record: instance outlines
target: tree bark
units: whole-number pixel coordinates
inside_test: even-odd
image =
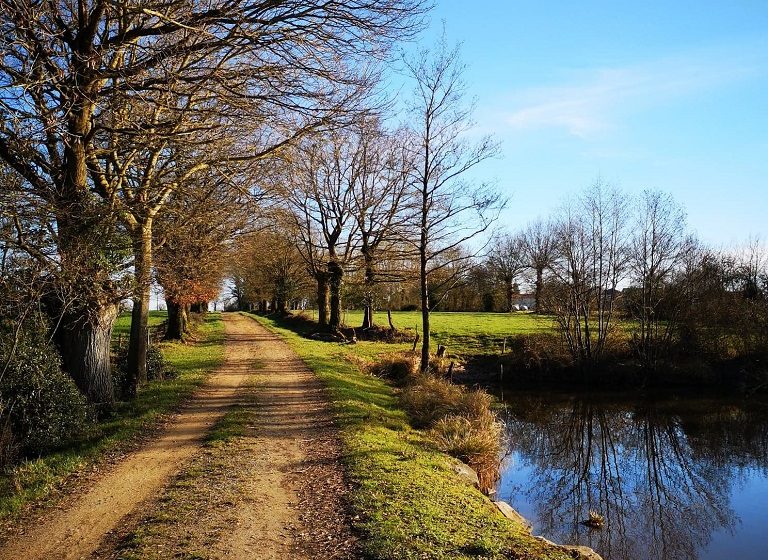
[[[134,293],[132,317],[127,365],[126,394],[130,397],[136,397],[138,386],[147,382],[148,319],[151,293],[152,242],[152,219],[148,218],[145,222],[140,225],[133,241],[134,261],[134,270],[136,286]]]
[[[370,328],[374,326],[374,295],[375,273],[373,267],[373,260],[369,252],[364,252],[365,268],[364,293],[364,314],[361,328],[366,329]]]
[[[341,315],[341,288],[343,277],[343,270],[337,261],[328,261],[328,270],[330,294],[330,311],[329,326],[333,329],[339,328],[342,320]]]
[[[505,279],[504,283],[505,285],[505,291],[507,308],[507,312],[512,312],[513,308],[513,297],[514,293],[513,286],[513,279]]]
[[[423,250],[420,259],[420,293],[422,321],[422,342],[420,368],[421,372],[425,373],[429,370],[430,352],[430,318],[429,297],[426,255]],[[426,240],[424,240],[421,247],[426,247]]]
[[[420,368],[423,373],[427,372],[429,368],[430,354],[430,314],[428,292],[428,287],[426,271],[426,263],[422,262],[422,269],[420,286],[421,294],[422,332],[423,330]]]
[[[535,294],[535,313],[541,313],[541,300],[543,284],[543,267],[537,266],[536,269]]]
[[[321,326],[327,326],[329,322],[329,287],[327,274],[323,272],[316,275],[317,285],[318,313],[318,324]]]
[[[87,318],[83,315],[76,317],[65,317],[54,336],[61,354],[64,369],[73,379],[80,390],[90,402],[110,407],[114,400],[114,391],[111,374],[110,349],[112,328],[118,313],[117,305],[112,304],[96,309],[91,309]]]
[[[181,340],[186,330],[186,320],[183,306],[178,304],[173,299],[166,298],[168,317],[165,336],[166,340]]]

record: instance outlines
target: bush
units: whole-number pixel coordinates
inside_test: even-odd
[[[491,409],[492,396],[480,389],[469,389],[453,383],[440,375],[419,373],[420,356],[416,351],[386,356],[369,369],[375,375],[386,377],[405,386],[400,395],[400,400],[415,427],[422,428],[431,428],[429,434],[438,449],[465,462],[477,472],[481,490],[490,492],[499,478],[502,426]],[[444,367],[444,359],[435,358],[431,362],[431,371],[440,372]]]
[[[419,306],[415,304],[406,304],[402,306],[401,306],[400,310],[402,311],[409,312],[417,311],[419,310]]]
[[[2,438],[6,446],[11,441],[17,444],[22,454],[27,456],[38,455],[46,451],[60,447],[87,434],[93,425],[93,411],[72,380],[61,370],[58,355],[45,339],[43,333],[23,333],[0,383],[0,400],[5,414]],[[8,336],[0,340],[0,356],[4,365],[13,346]]]
[[[149,381],[166,379],[174,376],[173,370],[166,364],[159,346],[155,344],[149,344],[147,351],[147,380]],[[113,369],[113,381],[117,391],[124,387],[127,374],[127,370],[128,356],[126,347],[125,351],[118,356]]]

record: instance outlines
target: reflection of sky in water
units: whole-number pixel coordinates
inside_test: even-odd
[[[709,399],[677,401],[620,401],[604,398],[577,399],[560,396],[548,397],[523,393],[505,398],[508,408],[508,427],[512,447],[499,486],[500,498],[509,502],[534,525],[534,531],[556,541],[589,545],[609,560],[722,560],[729,557],[744,560],[768,559],[768,407],[759,403],[746,406]],[[580,523],[592,508],[606,516],[606,528],[593,532]]]

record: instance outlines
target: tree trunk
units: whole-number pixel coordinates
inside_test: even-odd
[[[537,267],[536,270],[535,293],[535,313],[541,313],[541,300],[543,284],[543,267]]]
[[[323,272],[316,275],[317,282],[318,316],[318,324],[321,326],[327,326],[329,321],[328,310],[329,312],[329,291],[328,278],[326,273]]]
[[[513,297],[514,293],[513,286],[513,279],[505,279],[505,291],[507,307],[507,312],[512,312],[513,308]]]
[[[191,305],[191,312],[193,313],[204,314],[207,312],[208,308],[208,302],[197,302]]]
[[[336,329],[340,327],[342,321],[341,314],[341,288],[343,277],[343,270],[337,261],[328,261],[330,295],[330,312],[329,325],[332,329]]]
[[[118,305],[110,305],[96,309],[90,309],[87,317],[65,317],[54,336],[61,354],[64,369],[73,379],[78,387],[90,402],[108,406],[114,402],[114,391],[111,374],[110,349],[112,328],[118,313]]]
[[[363,322],[360,328],[367,329],[374,326],[374,295],[375,275],[373,267],[373,260],[369,252],[364,252],[365,266],[364,297],[364,313]]]
[[[420,267],[420,290],[422,323],[422,343],[420,368],[421,372],[425,373],[429,370],[430,352],[430,319],[429,296],[428,286],[427,267],[426,257],[422,253]]]
[[[183,307],[171,299],[166,298],[166,302],[168,315],[165,337],[166,340],[181,340],[186,329],[185,326],[185,319],[183,311]]]
[[[127,363],[126,394],[130,397],[135,397],[139,385],[147,382],[148,317],[151,293],[152,237],[152,221],[149,217],[140,227],[133,240],[134,262],[134,270],[136,286],[134,292],[132,318]]]

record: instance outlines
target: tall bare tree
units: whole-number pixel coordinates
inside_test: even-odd
[[[359,234],[359,249],[362,256],[364,273],[363,286],[363,300],[364,314],[362,328],[371,328],[374,324],[374,317],[376,285],[382,282],[402,281],[402,274],[391,274],[395,269],[382,270],[378,265],[384,255],[390,260],[396,257],[398,244],[407,215],[405,211],[410,166],[407,131],[401,130],[387,133],[374,122],[364,122],[354,133],[353,141],[355,145],[352,152],[353,212]]]
[[[355,182],[354,156],[355,144],[343,130],[329,133],[315,136],[298,147],[287,167],[287,176],[283,190],[278,192],[288,206],[288,211],[293,217],[299,248],[308,267],[318,283],[318,300],[320,324],[324,324],[326,289],[330,300],[328,326],[333,329],[341,325],[341,289],[346,268],[355,254],[358,230],[353,210]]]
[[[516,286],[521,275],[528,267],[525,239],[522,234],[507,234],[500,235],[494,242],[487,261],[490,271],[503,285],[505,300],[505,310],[510,313],[513,309],[513,300]]]
[[[535,305],[535,311],[541,314],[544,310],[542,305],[543,299],[544,272],[552,265],[556,254],[556,249],[553,225],[549,222],[538,220],[528,225],[523,235],[528,264],[534,275]]]
[[[678,305],[679,300],[672,292],[672,283],[695,245],[686,232],[686,217],[684,211],[670,195],[656,191],[645,190],[639,197],[635,214],[635,221],[629,245],[628,261],[634,296],[631,303],[638,321],[636,330],[633,334],[633,342],[638,356],[646,367],[655,367],[658,361],[669,349],[677,325]]]
[[[498,153],[498,146],[488,136],[474,143],[466,136],[472,127],[472,105],[464,102],[465,86],[462,80],[463,65],[460,61],[458,48],[449,49],[443,37],[434,54],[424,50],[415,60],[406,61],[409,76],[416,85],[410,113],[414,139],[413,167],[411,173],[414,200],[413,225],[415,235],[411,242],[419,261],[419,273],[422,327],[421,370],[428,371],[430,355],[430,309],[429,284],[431,275],[443,269],[456,269],[455,264],[473,255],[456,249],[488,229],[496,218],[501,201],[500,195],[486,185],[472,185],[466,179],[467,173],[479,164]]]
[[[625,196],[599,179],[578,199],[564,208],[563,213],[556,225],[557,258],[552,269],[558,285],[548,305],[554,313],[562,334],[575,361],[586,366],[601,358],[605,349],[618,296],[618,286],[626,273],[626,233],[627,206]]]

